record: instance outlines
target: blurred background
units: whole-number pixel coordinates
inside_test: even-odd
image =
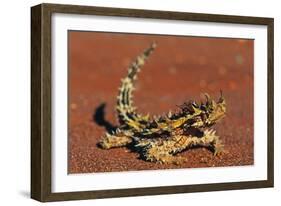
[[[254,163],[253,148],[253,85],[254,41],[243,39],[190,37],[128,34],[69,31],[69,38],[69,122],[69,173],[101,172],[175,168],[183,168],[250,165]],[[126,148],[119,148],[108,150],[102,150],[95,145],[103,134],[117,125],[115,109],[116,98],[120,84],[120,79],[126,75],[129,64],[153,42],[157,43],[156,49],[139,74],[134,95],[134,100],[139,112],[160,115],[169,111],[177,111],[177,105],[192,99],[200,102],[203,98],[202,94],[207,92],[217,101],[222,90],[227,102],[227,116],[219,123],[215,127],[225,146],[225,153],[218,157],[214,157],[211,152],[204,148],[199,148],[185,151],[179,154],[187,158],[187,162],[181,165],[162,165],[148,162],[138,159],[138,154],[132,152]]]

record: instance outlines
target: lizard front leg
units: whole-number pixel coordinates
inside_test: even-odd
[[[210,147],[213,151],[215,156],[218,155],[219,155],[223,152],[224,148],[224,147],[220,139],[219,140],[219,136],[215,134],[216,132],[217,131],[210,129],[212,130],[206,130],[204,131],[204,135],[201,140],[200,144],[203,146]]]
[[[143,140],[139,142],[138,146],[143,148],[142,153],[143,157],[148,161],[163,163],[168,163],[181,164],[186,160],[182,157],[178,156],[173,156],[176,154],[184,150],[193,146],[211,147],[214,151],[214,155],[217,155],[222,152],[223,146],[220,141],[218,136],[216,135],[214,130],[205,130],[203,137],[200,137],[188,135],[175,135],[165,140],[161,139],[147,140]]]
[[[216,131],[212,129],[205,129],[202,137],[190,136],[189,135],[189,139],[187,139],[185,144],[183,146],[189,147],[194,146],[200,146],[210,148],[213,152],[215,156],[221,154],[223,151],[223,147],[224,147],[218,135],[216,135]]]

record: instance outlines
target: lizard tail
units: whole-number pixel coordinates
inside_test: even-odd
[[[139,116],[141,115],[136,114],[136,109],[133,105],[132,97],[132,92],[135,88],[134,87],[134,82],[137,78],[137,74],[145,63],[145,62],[154,50],[156,47],[156,43],[152,43],[149,48],[148,48],[140,55],[134,60],[128,68],[128,73],[126,77],[121,80],[122,83],[120,88],[119,89],[119,93],[117,97],[117,105],[116,110],[117,108],[118,119],[121,125],[127,125],[132,126],[133,123],[136,127],[137,122],[136,121],[143,119]]]

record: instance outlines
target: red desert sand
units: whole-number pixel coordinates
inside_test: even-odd
[[[70,31],[69,36],[69,144],[68,150],[69,154],[69,173],[82,173],[166,169],[252,165],[254,161],[253,148],[254,144],[253,133],[253,52],[254,44],[253,40],[169,36],[151,35],[115,34],[92,32],[80,32]],[[202,94],[208,92],[215,99],[219,98],[221,88],[227,103],[227,115],[222,121],[215,125],[217,132],[226,148],[222,155],[216,156],[205,148],[190,149],[178,154],[186,158],[186,162],[180,165],[168,164],[159,164],[142,160],[138,154],[125,147],[106,150],[99,148],[97,144],[101,137],[106,131],[111,129],[118,124],[115,111],[116,98],[121,80],[127,73],[127,68],[133,59],[149,46],[153,41],[157,42],[158,46],[139,74],[134,93],[134,102],[141,114],[161,115],[171,110],[175,112],[182,103],[191,99],[199,101],[203,99]]]

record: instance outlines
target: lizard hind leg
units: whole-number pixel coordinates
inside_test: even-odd
[[[110,134],[106,133],[106,135],[102,137],[102,139],[98,142],[98,146],[99,146],[103,149],[108,149],[112,148],[125,146],[129,144],[133,141],[130,135],[123,133],[125,132],[120,131],[115,134]]]
[[[176,148],[175,146],[176,142],[173,140],[165,140],[163,141],[159,139],[159,140],[150,141],[146,140],[145,141],[141,141],[135,146],[142,148],[140,151],[141,156],[144,160],[158,163],[163,164],[174,164],[178,165],[185,162],[186,161],[184,157],[174,155],[179,152],[175,150],[181,150],[181,148]]]
[[[171,154],[164,150],[161,151],[161,149],[155,148],[150,148],[146,153],[146,160],[154,162],[157,162],[161,164],[172,164],[179,165],[184,162],[185,162],[185,159],[183,157],[179,156],[175,156]]]

